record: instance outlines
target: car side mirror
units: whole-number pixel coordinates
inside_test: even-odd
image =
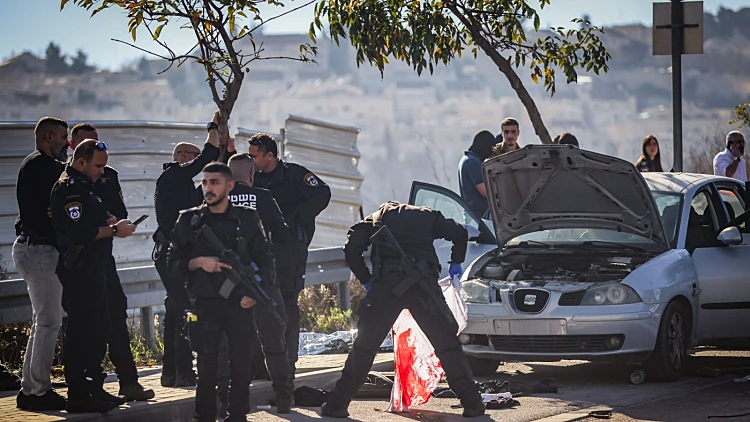
[[[469,241],[473,241],[478,240],[478,239],[480,235],[480,231],[476,227],[469,225],[465,225],[463,226],[467,229],[468,235],[468,239]]]
[[[728,246],[741,244],[743,240],[740,230],[735,226],[734,226],[723,229],[717,237],[717,239],[720,243]]]

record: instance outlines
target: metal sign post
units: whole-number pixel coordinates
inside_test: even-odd
[[[683,172],[682,135],[682,68],[681,58],[682,54],[703,54],[703,1],[683,2],[679,0],[671,0],[671,3],[654,3],[653,26],[653,55],[671,55],[672,67],[673,139],[674,162],[672,171]]]

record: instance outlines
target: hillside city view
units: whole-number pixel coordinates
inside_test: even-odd
[[[388,65],[382,78],[377,68],[364,64],[357,68],[353,48],[347,43],[336,44],[321,40],[316,64],[283,60],[254,61],[232,116],[231,126],[277,133],[289,113],[361,128],[357,146],[362,156],[359,168],[365,179],[362,189],[365,212],[390,198],[405,200],[412,180],[419,180],[457,189],[456,164],[477,131],[485,129],[498,134],[501,119],[510,115],[521,121],[520,145],[538,142],[525,110],[509,83],[486,56],[468,54],[446,67],[437,67],[433,75],[417,73],[407,65],[397,61]],[[215,109],[202,66],[190,62],[160,74],[167,64],[146,57],[116,71],[99,70],[87,63],[87,51],[65,52],[52,41],[42,55],[24,52],[5,58],[0,65],[0,121],[33,121],[47,114],[67,119],[201,122]],[[520,72],[552,136],[566,131],[576,135],[584,148],[634,161],[639,157],[643,136],[653,133],[660,141],[663,163],[672,163],[671,70],[669,56],[654,56],[651,52],[652,28],[640,24],[606,27],[601,39],[611,56],[609,72],[597,75],[580,71],[577,83],[567,85],[560,79],[554,96]],[[737,10],[722,9],[704,16],[704,54],[683,56],[683,134],[685,170],[697,170],[715,155],[714,145],[731,129],[732,108],[750,98],[750,80],[746,71],[750,62],[750,30],[745,23],[750,19],[750,7]],[[260,35],[255,40],[279,56],[296,56],[300,45],[310,42],[308,35]]]

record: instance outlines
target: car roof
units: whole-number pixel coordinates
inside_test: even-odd
[[[647,183],[651,191],[666,192],[684,194],[691,189],[700,185],[710,182],[727,181],[736,183],[739,182],[735,179],[719,176],[703,174],[689,173],[653,172],[644,172],[642,175]]]

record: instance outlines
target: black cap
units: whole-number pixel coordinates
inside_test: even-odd
[[[249,139],[249,144],[254,145],[268,152],[272,152],[274,156],[278,156],[278,147],[275,140],[270,134],[260,133],[253,136]]]

